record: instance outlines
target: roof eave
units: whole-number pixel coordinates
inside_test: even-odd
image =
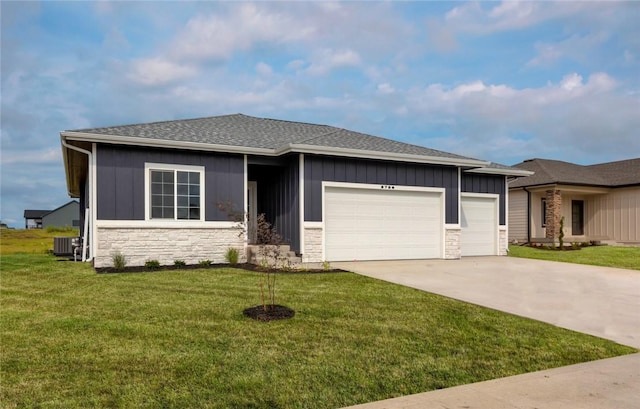
[[[487,166],[490,162],[473,159],[453,158],[385,152],[352,149],[299,144],[288,144],[278,149],[259,148],[194,142],[176,141],[91,133],[70,131],[63,131],[60,135],[67,140],[107,143],[113,144],[165,148],[177,148],[191,150],[260,155],[269,156],[278,156],[292,152],[375,159],[444,165],[480,167]]]
[[[533,175],[535,172],[517,169],[503,169],[497,168],[479,167],[481,168],[476,168],[464,171],[470,173],[493,174],[498,175],[524,177]]]
[[[490,162],[473,159],[453,158],[408,154],[375,151],[333,147],[299,144],[289,144],[276,151],[276,155],[280,155],[292,152],[300,153],[324,155],[373,159],[407,162],[444,165],[457,166],[465,166],[480,167],[489,165]]]
[[[98,134],[69,131],[65,131],[60,134],[68,140],[105,143],[123,145],[142,146],[164,148],[177,148],[189,150],[209,151],[244,154],[254,154],[271,156],[275,155],[274,150],[265,148],[244,147],[232,145],[226,145],[195,142],[165,140],[102,134]]]

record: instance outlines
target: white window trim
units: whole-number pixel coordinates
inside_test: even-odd
[[[200,166],[173,164],[149,163],[145,163],[145,175],[144,179],[145,199],[145,221],[168,223],[188,223],[201,222],[205,221],[205,170],[204,166]],[[150,173],[152,170],[181,172],[196,172],[200,173],[200,219],[185,220],[177,219],[177,207],[175,201],[174,204],[175,211],[173,220],[169,219],[152,219],[150,210]],[[178,199],[174,189],[174,201]]]

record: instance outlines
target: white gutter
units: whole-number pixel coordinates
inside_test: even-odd
[[[91,208],[92,177],[91,173],[92,167],[92,152],[73,145],[68,144],[63,133],[61,133],[61,142],[64,147],[87,155],[88,164],[87,168],[88,174],[88,192],[85,192],[85,196],[88,197],[89,207],[88,205],[89,212],[85,207],[85,222],[82,246],[82,262],[89,261],[93,258],[93,246],[89,246],[89,257],[87,257],[87,249],[88,223],[89,225],[87,218],[91,216],[90,208]],[[93,233],[89,236],[93,239]]]
[[[461,166],[470,166],[475,167],[488,166],[490,162],[481,160],[461,158],[453,158],[432,156],[373,151],[345,148],[335,148],[337,147],[327,148],[313,145],[297,144],[290,144],[283,148],[274,152],[278,155],[291,152],[329,155],[370,159],[390,160],[397,161],[418,163]]]
[[[466,173],[473,173],[490,174],[510,176],[529,176],[535,173],[530,171],[519,169],[506,169],[496,168],[480,167],[478,168],[471,169],[463,171]]]

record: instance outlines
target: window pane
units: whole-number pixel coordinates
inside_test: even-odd
[[[154,195],[152,195],[152,206],[156,207],[157,206],[161,206],[162,204],[162,196]]]
[[[187,172],[177,172],[177,177],[178,175],[177,182],[180,183],[185,184],[189,183],[189,173]]]
[[[190,201],[189,197],[185,196],[178,196],[177,199],[177,206],[182,207],[186,207],[188,206]]]
[[[200,193],[200,186],[198,185],[190,185],[189,188],[189,194],[192,195],[199,195]]]
[[[186,208],[178,208],[178,219],[188,219],[188,209]]]
[[[190,172],[189,175],[189,183],[192,184],[199,184],[200,182],[200,174],[197,172]]]
[[[191,196],[193,197],[189,197],[189,201],[188,206],[191,207],[198,207],[199,209],[200,202],[200,198],[196,196]]]
[[[154,194],[161,194],[163,189],[163,185],[159,183],[153,183],[151,186],[151,193]]]
[[[180,195],[185,195],[189,194],[189,185],[183,184],[178,184],[177,187],[177,194]]]
[[[154,183],[161,183],[162,181],[162,176],[163,178],[162,172],[156,171],[151,171],[151,182]]]
[[[189,211],[190,219],[200,219],[200,209],[198,208],[190,208]]]
[[[163,213],[162,210],[163,210],[162,207],[152,207],[152,211],[151,216],[153,218],[162,218]]]

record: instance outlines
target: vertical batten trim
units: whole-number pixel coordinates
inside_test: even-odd
[[[91,226],[89,230],[90,238],[90,244],[88,261],[93,259],[97,250],[97,241],[96,237],[97,233],[97,208],[98,204],[97,199],[97,143],[92,143],[92,154],[90,158],[90,172],[91,186],[89,187],[90,193],[89,215],[91,220]]]
[[[304,154],[299,154],[299,190],[298,194],[299,198],[299,243],[300,247],[299,251],[302,256],[305,252],[304,223],[304,197],[305,193],[304,188]]]
[[[243,223],[244,239],[244,243],[245,253],[246,253],[249,240],[248,221],[248,173],[248,157],[245,153],[243,156]]]

